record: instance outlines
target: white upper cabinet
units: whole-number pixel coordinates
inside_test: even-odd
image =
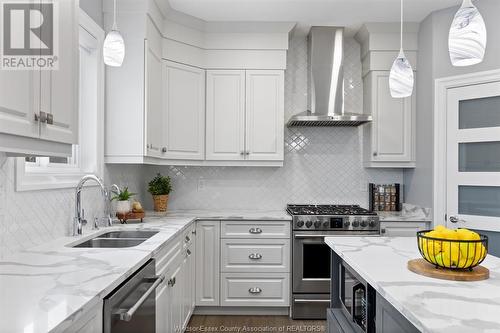
[[[77,143],[78,103],[78,4],[72,1],[61,1],[57,13],[58,30],[54,41],[59,46],[54,48],[57,52],[57,69],[31,70],[2,70],[0,77],[0,151],[4,151],[19,154],[61,156],[70,156],[72,152],[72,144]]]
[[[211,70],[207,72],[206,125],[206,160],[244,160],[245,140],[245,70]]]
[[[214,70],[207,73],[207,160],[230,161],[246,160],[251,161],[283,161],[284,147],[284,72],[280,70]]]
[[[24,71],[15,71],[3,70],[0,76],[0,132],[28,137],[39,138],[39,127],[34,118],[35,113],[34,84],[34,72],[30,70]]]
[[[153,1],[133,1],[117,9],[117,23],[124,38],[127,50],[123,65],[116,68],[106,67],[106,122],[105,163],[176,165],[220,166],[282,166],[284,145],[284,78],[289,31],[294,25],[289,23],[277,23],[257,27],[253,24],[237,25],[238,33],[231,24],[224,25],[222,31],[211,32],[211,23],[200,29],[186,27],[174,20],[175,13],[168,14]],[[104,0],[105,29],[110,29],[113,20],[112,1]]]
[[[163,93],[164,105],[164,124],[163,128],[164,138],[164,145],[162,148],[162,158],[171,159],[204,160],[205,126],[205,71],[201,69],[168,61],[165,61],[163,79],[164,89]]]
[[[402,99],[392,98],[389,88],[389,72],[385,71],[371,71],[364,79],[365,96],[370,95],[369,98],[365,98],[365,112],[373,115],[373,122],[365,127],[365,134],[369,140],[366,140],[364,145],[365,155],[365,165],[369,167],[385,166],[390,167],[413,167],[415,163],[415,93],[410,97]]]
[[[145,155],[152,157],[161,157],[162,153],[161,148],[163,144],[163,109],[162,98],[163,88],[162,81],[161,34],[156,28],[152,21],[147,19],[147,27],[146,38],[144,42],[145,62],[145,103],[144,107],[146,116],[146,134],[145,143],[146,141]]]
[[[57,70],[45,71],[41,71],[41,81],[40,112],[47,112],[47,121],[40,124],[40,132],[41,138],[52,141],[67,143],[77,143],[78,133],[77,134],[78,125],[78,65],[79,61],[78,52],[79,45],[78,40],[78,24],[76,19],[78,16],[78,9],[72,1],[59,1],[59,8],[60,13],[59,20],[59,58],[58,56],[59,67]]]
[[[357,33],[355,38],[361,45],[362,71],[364,87],[363,101],[365,114],[371,114],[373,118],[372,122],[363,126],[363,162],[365,167],[392,168],[413,168],[416,164],[415,158],[416,136],[416,84],[414,85],[413,96],[404,99],[392,98],[389,88],[389,76],[391,67],[400,49],[400,24],[386,23],[366,23]],[[406,23],[404,28],[405,52],[414,70],[415,80],[418,80],[417,72],[418,38],[419,25],[414,23]]]
[[[283,160],[284,152],[284,72],[280,70],[275,71],[269,70],[248,70],[246,73],[246,134],[245,138],[246,146],[246,158],[250,160]]]

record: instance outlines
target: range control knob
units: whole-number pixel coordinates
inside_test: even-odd
[[[309,228],[312,226],[312,222],[311,221],[307,221],[306,223],[306,227]]]
[[[360,224],[362,228],[363,227],[366,227],[367,226],[367,222],[364,220],[362,220]]]
[[[350,226],[350,222],[349,221],[345,221],[344,223],[344,227],[346,227],[346,228]]]
[[[300,220],[298,221],[297,222],[297,227],[299,227],[299,228],[303,226],[304,224],[304,222]]]
[[[359,226],[359,221],[358,220],[354,220],[352,223],[352,226],[356,228],[357,227]]]
[[[370,228],[371,227],[375,227],[376,226],[376,222],[373,220],[372,219],[369,223]]]
[[[323,227],[326,228],[329,226],[329,222],[325,221],[324,223],[323,221]]]
[[[319,228],[321,226],[321,222],[319,221],[315,221],[314,224],[315,228]]]

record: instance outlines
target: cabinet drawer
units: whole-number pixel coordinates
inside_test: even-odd
[[[156,271],[158,272],[163,270],[167,266],[176,262],[181,259],[182,243],[180,237],[176,237],[166,245],[165,248],[161,249],[159,253],[155,256],[156,264]]]
[[[289,306],[289,273],[221,273],[221,306]]]
[[[221,239],[221,268],[222,272],[289,272],[290,252],[290,239]]]
[[[221,238],[290,238],[290,222],[288,221],[222,221],[221,226]]]

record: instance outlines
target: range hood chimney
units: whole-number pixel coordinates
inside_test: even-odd
[[[287,124],[288,127],[297,126],[357,126],[372,120],[372,116],[363,114],[344,113],[344,79],[343,75],[344,29],[340,27],[315,26],[311,28],[308,39],[308,69],[309,75],[308,110],[291,117]]]

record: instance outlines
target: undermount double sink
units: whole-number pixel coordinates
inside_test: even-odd
[[[160,231],[129,230],[131,231],[113,231],[107,232],[85,241],[72,246],[70,247],[77,248],[118,248],[133,247],[138,245],[142,243],[151,237],[157,234]]]

